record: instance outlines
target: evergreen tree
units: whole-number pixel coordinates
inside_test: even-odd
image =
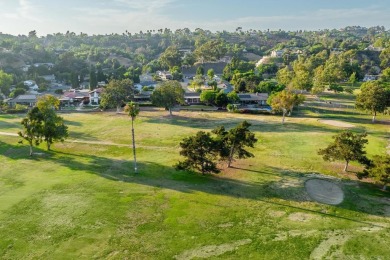
[[[365,154],[367,153],[363,150],[365,145],[369,142],[366,138],[367,134],[366,133],[360,134],[355,134],[350,131],[344,131],[337,135],[333,136],[334,142],[324,149],[319,149],[318,154],[322,156],[325,161],[345,160],[345,164],[344,171],[347,171],[349,163],[352,161],[366,162],[367,160]]]

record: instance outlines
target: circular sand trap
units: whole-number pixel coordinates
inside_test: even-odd
[[[310,197],[311,198],[316,201],[321,203],[333,205],[337,205],[341,203],[342,202],[344,198],[344,194],[341,188],[336,184],[328,180],[320,179],[310,179],[305,182],[305,186],[306,190]]]
[[[341,121],[333,120],[319,120],[319,122],[329,125],[338,127],[349,128],[355,127],[355,125],[347,123]]]

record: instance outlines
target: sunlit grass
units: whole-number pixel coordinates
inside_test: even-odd
[[[184,257],[199,257],[211,250],[211,256],[234,259],[307,259],[321,248],[323,257],[360,258],[376,258],[390,255],[389,249],[386,245],[390,240],[388,231],[390,210],[388,195],[375,186],[357,181],[353,172],[343,174],[342,162],[324,162],[317,154],[317,150],[326,146],[331,137],[344,129],[321,123],[319,119],[324,118],[343,121],[353,124],[352,130],[358,132],[367,131],[369,135],[368,156],[386,153],[390,126],[383,123],[371,124],[369,115],[340,113],[330,110],[317,116],[312,111],[317,108],[308,107],[298,113],[298,117],[289,117],[283,126],[279,116],[233,114],[222,112],[187,111],[175,112],[171,118],[166,111],[142,111],[136,120],[135,127],[139,173],[134,175],[131,145],[130,120],[126,115],[113,113],[63,114],[70,131],[69,139],[62,144],[56,143],[51,152],[44,151],[44,144],[34,150],[39,153],[30,158],[26,144],[18,144],[18,137],[0,135],[0,259],[85,259],[98,258],[121,259],[168,259]],[[233,167],[216,176],[203,176],[174,170],[172,165],[180,159],[178,145],[182,138],[200,131],[210,131],[221,124],[229,128],[244,120],[248,120],[259,141],[252,150],[256,158],[234,162]],[[337,206],[324,205],[311,201],[304,189],[304,182],[312,173],[331,175],[343,179],[342,184],[345,195],[345,201]],[[0,132],[17,133],[21,116],[0,115]],[[333,238],[348,236],[344,242],[332,247]],[[351,172],[363,169],[353,162]],[[389,119],[380,115],[380,121]]]

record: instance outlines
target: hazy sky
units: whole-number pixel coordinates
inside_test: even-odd
[[[200,28],[215,31],[227,30],[231,31],[240,26],[245,30],[252,29],[261,30],[272,29],[295,30],[302,29],[311,30],[340,28],[350,25],[358,25],[367,27],[379,25],[390,29],[390,0],[243,0],[239,1],[235,0],[114,0],[108,1],[100,0],[0,0],[0,32],[14,34],[27,34],[32,30],[36,30],[39,36],[59,32],[64,33],[69,30],[78,34],[82,32],[90,34],[122,33],[126,31],[135,32],[142,30],[166,28],[174,29],[187,27],[191,29]]]

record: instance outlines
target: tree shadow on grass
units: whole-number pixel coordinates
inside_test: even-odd
[[[254,131],[255,130],[260,132],[314,132],[312,131],[321,132],[329,132],[334,133],[339,132],[339,129],[325,125],[319,126],[308,124],[303,123],[287,122],[283,125],[281,121],[267,121],[267,118],[256,119],[250,118],[251,119],[239,118],[229,118],[225,119],[217,118],[195,118],[179,116],[175,116],[171,118],[147,118],[147,123],[158,124],[169,124],[186,127],[198,129],[203,130],[201,129],[211,130],[223,125],[225,128],[229,129],[234,127],[238,124],[245,120],[252,124],[250,129]]]
[[[366,184],[362,187],[358,181],[348,181],[348,185],[342,185],[345,195],[345,201],[336,206],[324,205],[313,202],[308,196],[304,187],[306,173],[295,171],[287,171],[282,169],[269,167],[261,170],[236,168],[236,170],[249,171],[260,175],[267,174],[268,178],[258,182],[251,182],[229,178],[225,176],[204,176],[183,171],[176,171],[171,167],[148,161],[142,161],[138,163],[139,173],[135,174],[133,170],[133,162],[129,160],[122,160],[94,155],[60,152],[49,152],[37,149],[35,150],[46,155],[42,156],[33,156],[30,160],[33,168],[35,162],[50,162],[56,167],[64,167],[81,174],[92,174],[111,181],[138,184],[155,188],[173,190],[178,192],[189,193],[199,192],[236,198],[243,198],[319,215],[372,226],[373,224],[361,220],[361,216],[354,217],[354,213],[348,213],[352,211],[374,215],[383,216],[383,203],[370,201],[366,195],[372,195],[369,191],[374,188]],[[29,158],[27,154],[27,149],[7,144],[0,141],[0,149],[1,155],[14,160]],[[296,202],[312,203],[312,207],[308,209]],[[346,210],[338,214],[334,213],[334,208],[341,208]],[[318,206],[325,207],[325,211],[321,209],[317,210]],[[385,195],[380,192],[381,197]]]
[[[21,128],[21,126],[20,122],[11,123],[9,122],[4,121],[0,121],[0,131],[7,130],[5,129],[17,128],[17,129]],[[20,120],[21,122],[21,119]]]
[[[70,126],[81,126],[84,124],[82,123],[77,121],[73,121],[64,119],[64,124]]]

